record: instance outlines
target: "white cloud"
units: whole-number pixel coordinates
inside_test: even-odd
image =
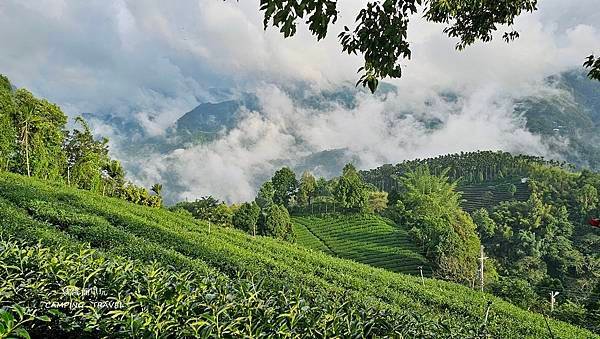
[[[324,110],[314,110],[296,105],[289,96],[272,84],[257,91],[262,106],[261,113],[248,112],[236,127],[214,142],[172,152],[168,155],[155,155],[156,159],[147,163],[138,177],[140,181],[148,183],[159,181],[170,183],[186,183],[172,199],[193,198],[211,194],[228,201],[252,200],[260,183],[268,178],[285,159],[289,163],[311,153],[325,150],[345,148],[358,157],[360,168],[371,168],[386,163],[461,151],[496,150],[519,152],[552,157],[540,138],[526,130],[523,121],[513,115],[513,98],[496,87],[489,87],[467,94],[456,102],[445,100],[434,93],[424,99],[431,104],[411,100],[409,95],[388,95],[384,100],[365,94],[359,96],[357,108],[350,109],[339,106]],[[441,120],[440,128],[432,130],[425,125],[434,118]],[[412,112],[408,116],[402,112]]]
[[[336,148],[347,148],[360,155],[362,166],[374,166],[385,162],[472,149],[500,149],[540,154],[546,152],[539,139],[524,130],[522,122],[510,115],[512,99],[540,89],[540,82],[545,76],[581,65],[584,58],[600,45],[600,6],[597,0],[547,0],[540,2],[538,13],[523,15],[514,25],[522,37],[509,45],[499,39],[487,44],[479,43],[462,52],[454,51],[454,42],[443,35],[442,26],[429,24],[417,16],[411,23],[409,37],[413,50],[413,60],[405,61],[404,78],[391,81],[399,87],[399,94],[383,102],[369,95],[362,95],[355,110],[339,107],[324,111],[311,111],[298,107],[278,88],[299,81],[307,83],[316,90],[355,80],[361,57],[342,54],[336,35],[345,24],[351,26],[363,0],[340,1],[340,19],[324,41],[318,42],[301,25],[295,38],[284,39],[275,27],[264,31],[257,1],[182,0],[177,2],[107,0],[49,0],[30,2],[3,0],[0,4],[0,72],[9,76],[14,83],[58,103],[72,116],[85,112],[95,112],[135,118],[150,135],[161,135],[172,122],[199,103],[212,99],[209,89],[214,87],[257,92],[264,107],[264,114],[249,113],[239,126],[217,142],[155,157],[155,161],[135,174],[143,183],[150,184],[171,173],[187,183],[182,189],[182,196],[193,197],[211,193],[231,200],[246,199],[254,193],[256,182],[270,171],[279,159],[294,158],[313,151]],[[430,133],[425,131],[419,119],[435,117],[445,122],[440,129]],[[460,93],[464,98],[458,103],[447,103],[435,94],[449,90]],[[118,151],[118,133],[105,127],[105,133],[113,133],[113,143]],[[398,118],[398,112],[414,112],[414,117]]]

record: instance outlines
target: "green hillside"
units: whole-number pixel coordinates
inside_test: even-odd
[[[75,334],[88,333],[90,337],[100,337],[115,333],[125,336],[142,333],[152,336],[167,336],[177,334],[190,337],[227,336],[342,336],[473,337],[487,333],[495,337],[548,337],[549,333],[543,316],[526,311],[490,295],[477,292],[461,285],[427,279],[423,287],[419,278],[400,274],[337,258],[296,245],[265,237],[254,238],[236,230],[213,226],[210,232],[207,224],[178,213],[131,204],[125,201],[12,174],[0,174],[0,228],[5,244],[0,263],[10,278],[0,282],[0,305],[6,307],[18,303],[26,309],[12,308],[16,317],[37,310],[34,319],[22,326],[41,337],[54,336],[71,337]],[[122,302],[124,307],[116,310],[98,308],[62,309],[50,312],[34,307],[57,298],[64,283],[81,287],[98,287],[114,300]],[[559,321],[549,320],[554,336],[569,338],[594,338],[595,334]],[[487,325],[482,327],[487,301],[492,301]],[[87,253],[80,248],[83,241],[101,252]],[[240,315],[240,308],[257,311],[253,314]],[[253,302],[266,308],[253,308]],[[40,240],[42,247],[31,246]],[[140,283],[142,276],[148,283]]]
[[[420,254],[418,249],[413,243],[407,231],[393,224],[393,222],[374,215],[363,216],[359,215],[350,216],[308,217],[293,217],[294,229],[298,235],[297,240],[298,244],[348,259],[397,272],[409,274],[419,274],[419,266],[423,267],[424,275],[430,275],[430,268],[426,259]]]

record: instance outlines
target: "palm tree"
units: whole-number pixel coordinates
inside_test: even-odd
[[[157,183],[152,186],[151,190],[157,194],[155,195],[161,195],[162,188],[163,188],[162,184]]]

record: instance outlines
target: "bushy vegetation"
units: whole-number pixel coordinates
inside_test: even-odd
[[[30,245],[9,239],[0,241],[0,262],[4,283],[0,285],[0,306],[8,308],[0,316],[0,335],[29,336],[42,338],[75,337],[81,338],[116,337],[168,337],[191,338],[232,337],[308,337],[357,336],[364,337],[388,335],[425,335],[442,328],[433,324],[423,324],[425,328],[406,329],[419,320],[406,317],[398,319],[391,314],[343,297],[338,298],[319,295],[307,300],[292,290],[285,289],[274,291],[264,288],[259,280],[238,278],[230,279],[176,270],[158,263],[147,264],[120,257],[108,257],[94,250],[82,246],[79,250],[63,247],[51,248],[40,245]]]
[[[444,171],[440,176],[432,175],[427,167],[423,166],[400,177],[401,188],[396,204],[390,210],[390,216],[398,223],[407,228],[413,237],[420,245],[427,258],[433,263],[435,276],[445,279],[472,285],[476,277],[477,267],[476,259],[480,246],[480,242],[476,232],[476,227],[471,218],[460,206],[461,194],[456,191],[456,183],[449,180]]]
[[[549,292],[561,291],[560,306],[554,316],[596,330],[598,293],[593,290],[599,280],[597,275],[598,245],[592,230],[584,224],[591,215],[597,215],[600,185],[596,174],[589,172],[578,174],[571,172],[566,164],[533,157],[511,155],[499,152],[479,152],[404,163],[394,167],[384,166],[377,170],[361,173],[368,179],[376,175],[385,175],[379,185],[380,189],[391,188],[390,193],[378,189],[376,180],[366,184],[351,165],[346,165],[340,177],[328,180],[315,178],[307,171],[297,183],[293,172],[285,168],[277,171],[273,179],[262,186],[254,203],[231,207],[239,214],[237,227],[253,234],[256,228],[260,234],[291,240],[298,234],[300,243],[308,247],[375,266],[415,274],[419,265],[411,261],[423,254],[429,263],[426,273],[438,278],[476,287],[486,286],[486,290],[508,299],[523,307],[541,312],[548,311]],[[370,234],[379,230],[370,220],[378,219],[377,214],[385,215],[407,230],[413,244],[405,243],[406,238],[398,233],[396,241],[386,242],[387,236],[377,240],[370,238]],[[482,284],[479,261],[481,244],[485,246],[486,265]],[[240,217],[249,213],[254,205],[262,207],[259,219]],[[297,216],[293,233],[288,225],[287,209]],[[273,203],[276,195],[288,206]],[[357,218],[354,213],[363,213],[367,219]],[[584,233],[573,232],[577,224]],[[382,170],[392,168],[398,175]],[[386,174],[392,183],[386,186]],[[407,260],[410,270],[401,263]],[[453,165],[443,170],[441,166]],[[417,244],[419,251],[412,251]]]
[[[296,233],[304,236],[297,239],[298,244],[317,250],[322,250],[340,257],[402,273],[419,275],[421,266],[425,276],[431,276],[431,268],[405,229],[395,225],[391,220],[387,220],[375,215],[332,215],[323,217],[311,216],[299,216],[293,218]]]
[[[62,182],[72,186],[96,192],[104,195],[118,197],[139,204],[157,207],[162,206],[162,199],[159,193],[151,194],[147,189],[135,185],[125,179],[125,172],[119,162],[110,158],[108,154],[108,138],[95,139],[83,117],[76,117],[75,122],[82,127],[70,131],[66,129],[67,117],[58,106],[43,99],[38,99],[25,89],[14,89],[7,78],[0,74],[0,170],[8,171],[34,177]]]
[[[405,173],[400,179],[402,183],[402,190],[396,207],[399,217],[397,221],[409,228],[412,235],[421,245],[425,251],[427,257],[434,263],[436,276],[454,281],[466,283],[474,281],[477,270],[477,264],[476,260],[480,245],[475,229],[475,225],[468,214],[460,208],[461,195],[456,190],[456,183],[449,182],[444,172],[441,176],[430,175],[428,167],[419,167],[414,171]]]
[[[598,215],[598,190],[600,186],[600,175],[591,172],[571,173],[555,167],[534,166],[529,174],[531,195],[527,201],[506,201],[488,210],[483,209],[475,211],[473,215],[476,221],[481,239],[488,249],[488,254],[494,259],[502,278],[491,287],[496,293],[529,309],[546,310],[550,292],[559,292],[561,298],[555,317],[599,331],[600,317],[598,286],[600,282],[600,231],[587,224],[588,219]]]
[[[229,206],[223,202],[221,202],[210,196],[201,198],[191,202],[180,202],[168,209],[172,211],[184,211],[196,219],[205,221],[209,223],[223,227],[234,227],[242,230],[255,236],[260,235],[269,236],[290,241],[294,241],[294,236],[290,216],[288,211],[284,205],[279,205],[274,203],[271,195],[268,203],[262,202],[262,208],[255,202],[246,202],[239,205],[235,205]]]
[[[549,310],[550,292],[560,292],[552,316],[598,331],[599,318],[598,299],[600,244],[600,230],[587,224],[589,219],[600,215],[600,175],[589,171],[576,172],[566,164],[541,158],[497,152],[472,152],[438,157],[434,159],[409,161],[393,166],[387,164],[375,170],[361,172],[366,181],[389,192],[391,208],[386,212],[404,225],[411,225],[411,219],[417,220],[414,236],[426,242],[432,238],[422,231],[427,228],[442,236],[443,225],[453,225],[443,220],[440,227],[428,227],[435,218],[456,209],[456,201],[471,214],[477,228],[476,234],[485,248],[486,262],[486,289],[525,308],[545,312]],[[453,191],[463,193],[460,197],[448,199],[448,190],[440,190],[430,183],[415,191],[431,193],[423,197],[424,207],[437,201],[442,202],[440,210],[431,209],[430,213],[416,208],[414,202],[406,204],[407,179],[425,164],[435,176],[446,173],[449,180],[456,182]],[[473,223],[468,216],[460,223],[472,230]],[[476,257],[474,241],[470,257]],[[471,272],[479,274],[471,263]],[[434,248],[438,251],[437,241],[433,241]],[[446,242],[449,237],[441,237]]]
[[[0,175],[0,227],[4,236],[27,243],[14,245],[23,248],[41,240],[41,248],[51,247],[50,255],[59,256],[62,251],[74,255],[80,251],[82,242],[87,242],[108,258],[118,255],[128,260],[139,260],[148,265],[170,265],[164,269],[177,275],[194,274],[228,280],[237,287],[235,279],[258,279],[277,305],[279,291],[293,290],[293,296],[297,293],[312,306],[318,304],[317,315],[322,309],[339,310],[336,305],[362,319],[362,313],[368,321],[382,322],[380,334],[394,335],[397,328],[401,335],[412,337],[474,337],[488,334],[495,337],[545,337],[549,333],[543,316],[525,311],[490,295],[477,292],[460,285],[429,279],[422,286],[420,279],[329,256],[320,252],[308,250],[293,244],[266,237],[252,237],[238,230],[213,225],[209,234],[207,222],[198,221],[185,214],[131,204],[119,199],[110,198],[52,183],[5,173]],[[550,319],[549,325],[556,337],[594,337],[593,333]],[[343,336],[347,333],[360,336],[369,325],[356,320],[330,329]],[[269,313],[265,322],[285,318],[285,304],[275,313]],[[163,305],[164,320],[176,319],[174,306]],[[46,322],[36,321],[36,326],[24,327],[36,331],[51,331]],[[3,305],[12,305],[20,302],[16,295],[2,298]],[[132,310],[115,319],[133,319],[136,309]],[[50,314],[50,325],[61,321],[60,314]],[[488,302],[492,301],[487,323],[483,326]],[[161,322],[155,318],[148,318],[153,330]],[[139,266],[140,275],[149,275],[146,267]],[[50,266],[60,267],[60,261],[50,259]],[[4,289],[12,280],[2,279],[0,285]],[[188,286],[186,282],[173,281],[172,286]],[[40,266],[31,264],[31,270],[38,270]],[[54,273],[50,273],[50,279],[59,279]],[[385,324],[385,319],[392,319],[391,325]],[[18,268],[14,274],[21,276]],[[44,258],[39,264],[48,263]]]

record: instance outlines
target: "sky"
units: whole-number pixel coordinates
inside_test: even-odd
[[[388,81],[398,87],[398,93],[383,99],[360,93],[357,109],[336,107],[321,112],[296,106],[281,88],[285,84],[301,82],[318,91],[356,80],[356,70],[360,65],[360,57],[342,54],[336,36],[344,25],[350,26],[363,1],[347,0],[340,3],[339,20],[325,40],[318,42],[301,25],[295,38],[284,39],[276,29],[263,29],[257,1],[182,0],[177,2],[108,0],[96,1],[45,0],[33,1],[1,0],[0,5],[0,73],[7,75],[17,87],[26,87],[35,94],[57,103],[71,118],[83,112],[122,116],[136,120],[148,135],[159,136],[179,117],[200,103],[217,100],[210,89],[219,88],[256,93],[262,106],[261,112],[248,112],[238,126],[213,143],[175,151],[169,154],[154,154],[151,162],[131,175],[135,181],[146,185],[167,180],[166,173],[187,187],[172,193],[175,200],[211,194],[229,201],[249,200],[256,191],[257,180],[273,169],[278,160],[329,149],[346,148],[359,155],[359,167],[368,168],[391,162],[464,150],[493,149],[547,155],[548,151],[538,137],[527,131],[522,120],[512,115],[514,100],[526,95],[535,95],[553,90],[543,84],[544,77],[580,66],[587,55],[600,53],[600,2],[596,0],[540,0],[537,12],[521,16],[513,27],[522,34],[518,40],[508,45],[498,38],[490,43],[479,43],[461,52],[454,50],[455,41],[442,34],[443,26],[428,23],[416,15],[410,22],[409,37],[413,53],[412,59],[403,61],[404,77]],[[119,144],[128,140],[110,125],[95,123],[95,132],[111,137],[114,156],[119,157]],[[419,124],[419,116],[440,118],[445,124],[433,133]],[[459,103],[446,103],[439,94],[446,91],[461,93]],[[136,169],[146,159],[122,159]],[[398,118],[398,111],[414,112],[410,118]]]

